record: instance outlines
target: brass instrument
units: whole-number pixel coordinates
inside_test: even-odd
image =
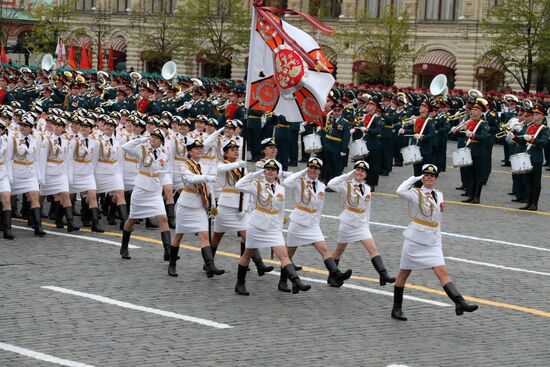
[[[472,98],[478,99],[479,98],[484,98],[483,93],[476,89],[471,89],[468,91],[468,95]]]
[[[402,127],[400,128],[404,128],[407,125],[414,123],[415,120],[421,117],[419,116],[411,116],[406,118],[405,118],[400,121],[399,124]]]
[[[463,112],[458,112],[448,117],[448,121],[458,120],[463,119],[466,115],[467,117],[468,111],[461,111]]]
[[[508,135],[509,132],[513,132],[517,126],[521,126],[522,124],[517,117],[513,117],[505,123],[501,123],[499,127],[500,127],[500,131],[495,134],[495,138],[499,139],[504,138]]]

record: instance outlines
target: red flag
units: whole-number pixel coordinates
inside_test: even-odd
[[[99,43],[98,58],[98,65],[97,69],[99,70],[103,70],[103,56],[102,45],[103,44]]]
[[[83,45],[81,48],[81,52],[80,69],[86,70],[90,69],[89,60],[85,46]]]
[[[113,50],[112,46],[111,46],[109,51],[108,68],[109,71],[114,71],[115,69],[114,59]]]
[[[88,64],[90,69],[91,69],[93,68],[92,63],[93,65],[92,60],[92,56],[93,52],[92,47],[92,45],[91,42],[88,50]]]
[[[78,69],[78,65],[75,58],[74,49],[71,40],[69,50],[69,54],[68,63],[67,61],[68,66],[74,69],[74,70]]]
[[[0,53],[0,62],[3,63],[8,64],[8,59],[6,54],[5,51],[4,47],[2,43],[0,43],[1,48]]]

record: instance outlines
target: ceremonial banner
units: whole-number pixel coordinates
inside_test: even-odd
[[[85,46],[83,44],[81,47],[81,52],[80,69],[85,70],[87,70],[91,68],[91,67],[89,64],[88,52],[87,51]]]
[[[300,122],[305,121],[322,125],[322,111],[325,105],[327,97],[335,81],[332,75],[333,67],[326,58],[320,46],[310,35],[298,28],[282,20],[271,12],[298,15],[318,30],[326,34],[331,34],[333,30],[309,15],[286,9],[280,9],[269,7],[262,7],[261,0],[255,2],[253,15],[247,75],[247,90],[246,107],[284,115],[289,122]]]
[[[56,48],[55,54],[56,58],[56,64],[55,68],[58,69],[64,67],[66,62],[66,51],[63,38],[58,38],[58,42]]]
[[[2,43],[0,43],[0,48],[1,46],[0,53],[0,62],[6,64],[8,64],[8,60],[7,55],[5,51],[4,47]]]
[[[68,59],[68,66],[75,70],[79,69],[78,68],[77,62],[75,57],[74,50],[72,43],[72,40],[70,43]]]

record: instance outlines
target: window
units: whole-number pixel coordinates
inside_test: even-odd
[[[442,21],[457,20],[461,14],[462,4],[462,0],[426,0],[426,11],[425,16],[426,20],[440,20]]]
[[[341,1],[337,0],[310,0],[309,5],[309,14],[321,18],[338,18],[341,13]]]
[[[126,11],[126,9],[130,9],[130,5],[129,1],[131,0],[117,0],[117,12],[121,13],[125,13]]]
[[[75,4],[75,10],[84,11],[91,11],[91,10],[95,5],[95,1],[93,0],[78,0]]]
[[[151,0],[151,6],[152,4],[151,11],[154,13],[163,12],[169,14],[173,13],[174,9],[174,5],[175,1],[173,0]]]
[[[402,0],[366,0],[365,5],[365,16],[369,18],[379,18],[384,15],[387,11],[391,11],[393,8],[397,9],[398,14],[401,10]]]

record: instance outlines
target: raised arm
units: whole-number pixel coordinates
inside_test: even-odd
[[[263,170],[247,174],[236,183],[235,186],[236,189],[243,192],[252,194],[256,193],[257,189],[254,179],[259,177],[263,175],[264,171]]]
[[[355,171],[356,170],[353,170],[349,172],[333,178],[326,184],[329,188],[338,192],[344,192],[346,189],[345,181],[353,178]]]
[[[283,182],[283,186],[287,188],[291,188],[295,186],[296,183],[299,178],[305,176],[306,172],[307,172],[307,168],[292,174],[286,178],[285,178]]]
[[[419,176],[412,176],[407,179],[397,188],[396,193],[401,197],[408,200],[413,200],[417,197],[415,193],[411,192],[410,190],[414,185],[415,183],[421,179],[422,179],[423,175]]]

